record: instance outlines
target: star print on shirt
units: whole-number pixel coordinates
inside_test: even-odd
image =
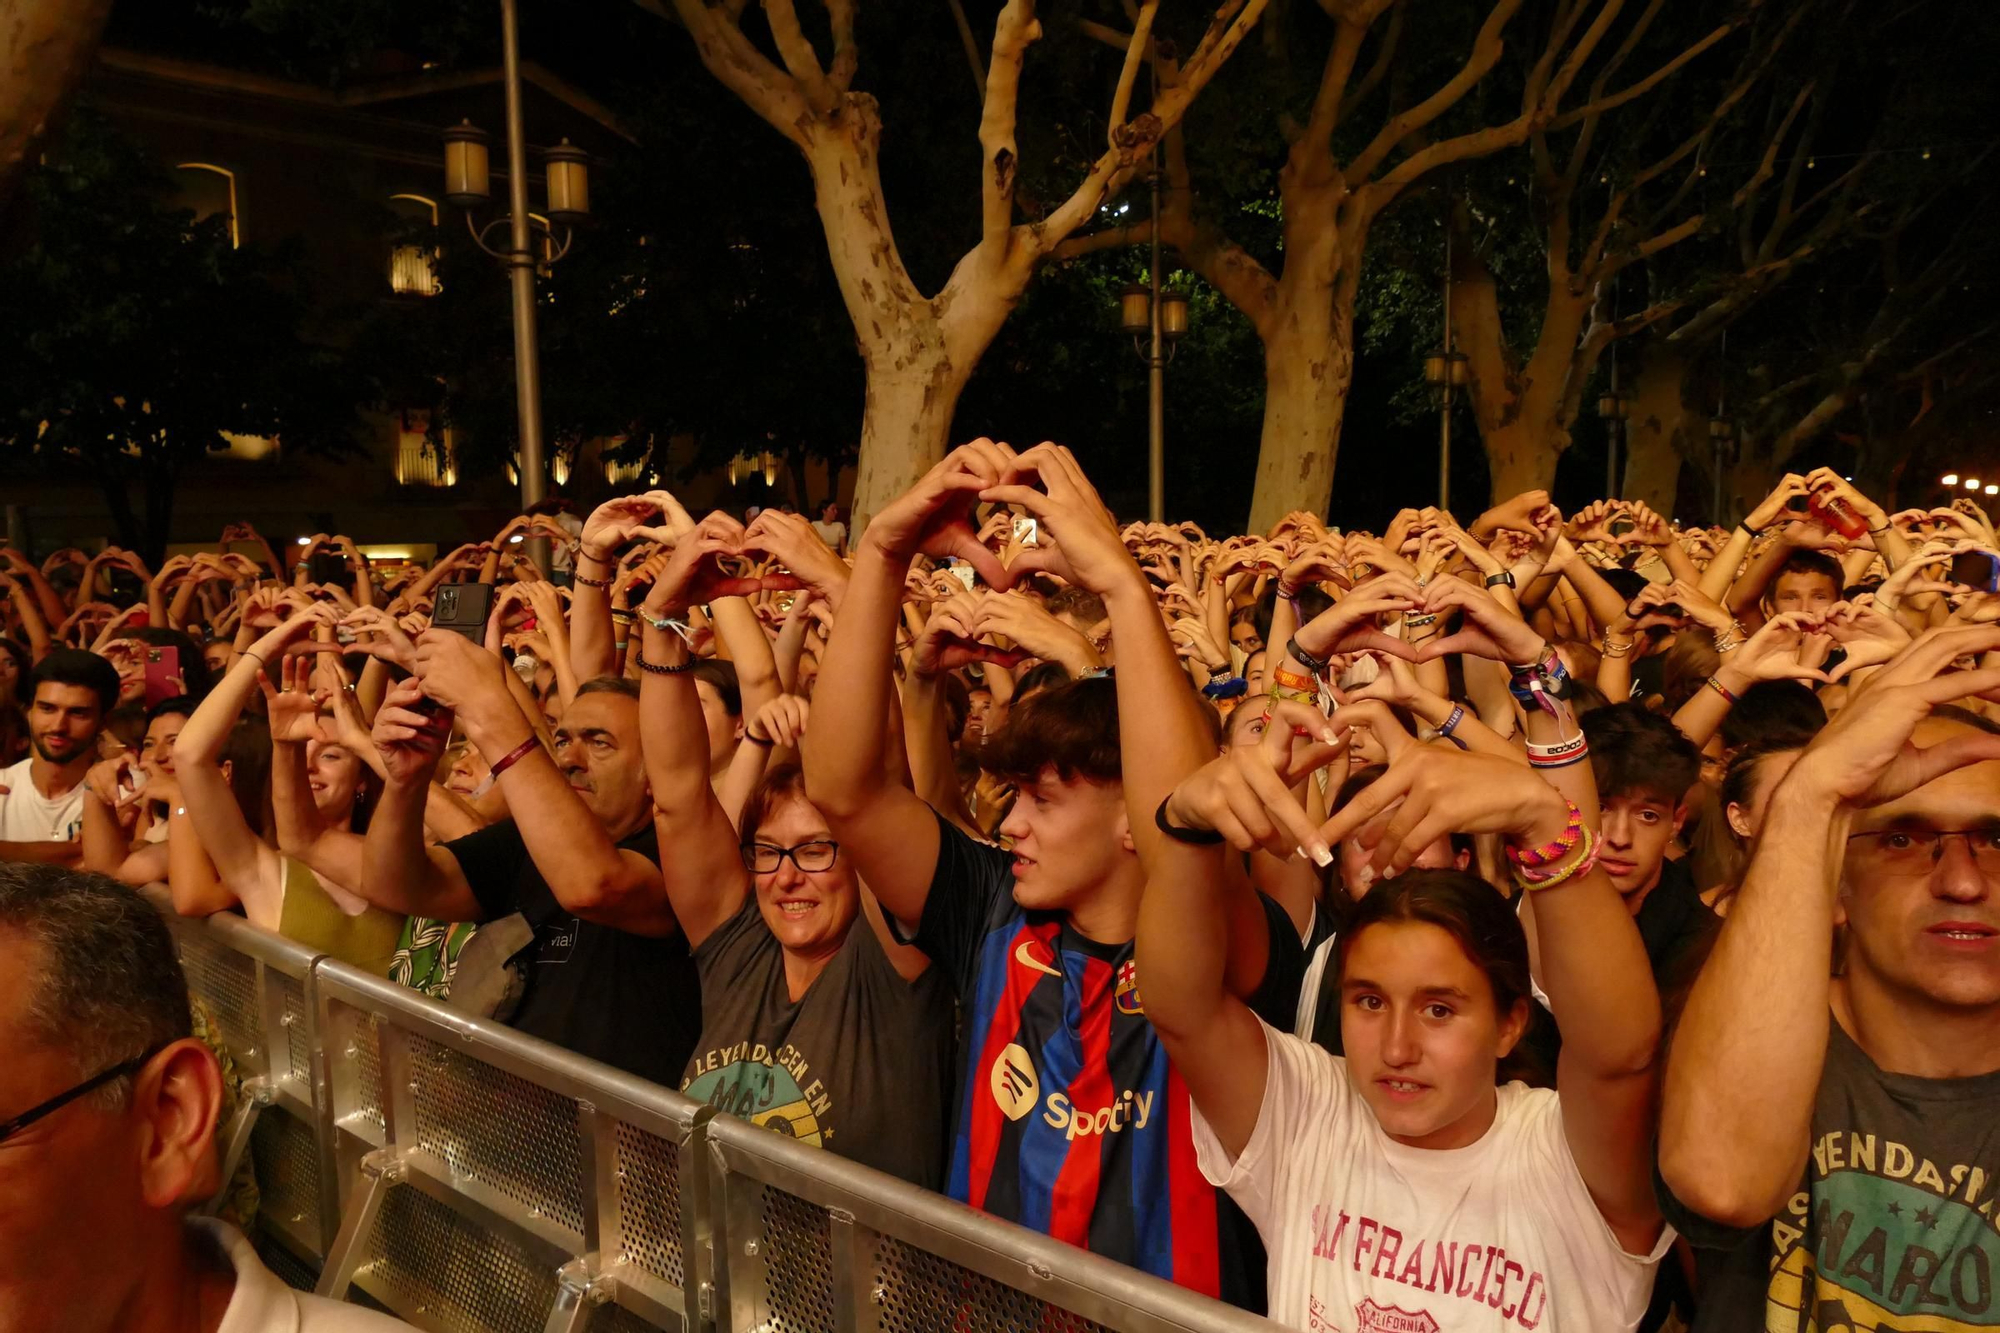
[[[1918,1223],[1927,1229],[1935,1229],[1938,1214],[1931,1210],[1926,1208],[1918,1210],[1915,1216]]]
[[[1887,1211],[1891,1216],[1900,1217],[1902,1212],[1901,1205],[1897,1202],[1891,1201],[1887,1206]]]

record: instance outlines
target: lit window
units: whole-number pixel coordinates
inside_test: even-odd
[[[235,172],[223,167],[202,162],[184,162],[177,165],[176,170],[181,173],[182,194],[181,203],[194,211],[198,221],[219,215],[229,218],[232,247],[240,247],[240,227]]]
[[[441,446],[433,446],[428,436],[429,414],[425,409],[404,410],[400,415],[395,471],[398,484],[414,486],[441,487],[455,485],[457,481],[451,429],[447,426]]]
[[[432,296],[439,292],[440,284],[435,272],[435,245],[404,240],[392,247],[389,264],[391,290],[400,295]],[[427,225],[435,229],[438,218],[438,206],[434,200],[415,194],[391,195],[391,207],[406,224]],[[411,228],[407,225],[399,230],[399,235],[407,235]]]

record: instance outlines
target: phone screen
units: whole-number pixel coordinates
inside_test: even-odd
[[[1014,539],[1025,545],[1038,545],[1038,521],[1030,517],[1015,517],[1012,529]]]
[[[973,590],[976,580],[976,572],[969,564],[960,564],[949,567],[950,574],[960,581],[968,592]]]
[[[2000,591],[2000,556],[1981,551],[1966,551],[1954,556],[1950,568],[1950,581],[1983,592]]]

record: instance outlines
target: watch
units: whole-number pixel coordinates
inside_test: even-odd
[[[1516,589],[1518,585],[1515,577],[1511,570],[1503,570],[1498,573],[1488,576],[1484,582],[1484,587],[1491,588],[1503,585],[1511,589]]]

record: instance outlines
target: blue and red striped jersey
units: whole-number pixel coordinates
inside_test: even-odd
[[[1188,1094],[1145,1014],[1130,941],[1107,945],[1075,933],[1062,913],[1027,911],[1014,902],[1010,856],[940,820],[940,857],[915,941],[958,982],[963,1028],[947,1191],[966,1203],[1198,1291],[1261,1309],[1264,1262],[1254,1231],[1226,1197],[1207,1183],[1195,1161]],[[1265,900],[1272,929],[1272,963],[1253,1006],[1285,1016],[1294,1007],[1304,950],[1283,909]]]

